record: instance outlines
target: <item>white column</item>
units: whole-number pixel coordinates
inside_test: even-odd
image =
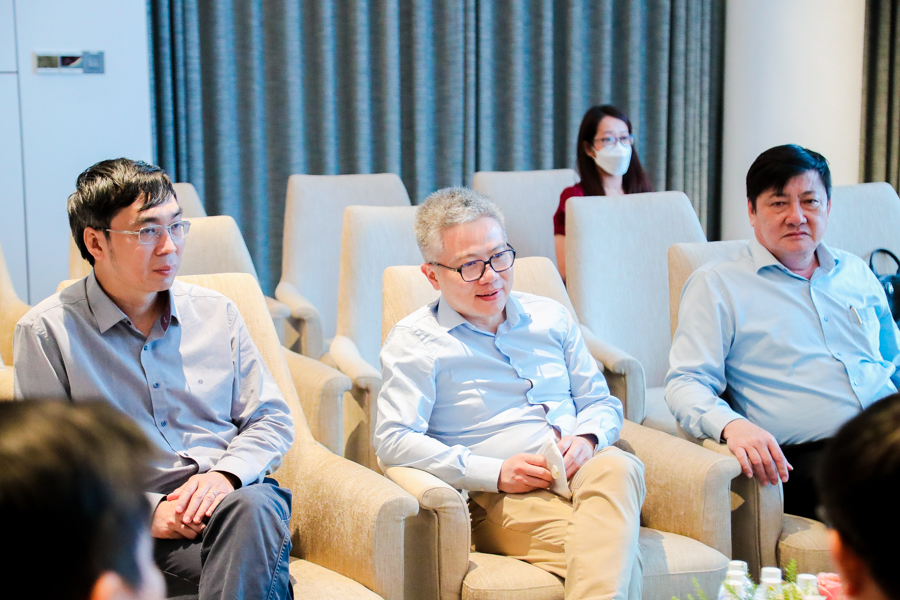
[[[821,153],[829,160],[834,185],[858,183],[865,16],[865,0],[728,0],[726,16],[724,94],[722,216],[722,239],[743,239],[753,235],[747,216],[745,179],[748,168],[762,151],[780,144],[795,143]]]

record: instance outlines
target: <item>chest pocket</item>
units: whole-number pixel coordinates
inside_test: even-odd
[[[880,359],[880,322],[875,311],[875,307],[871,307],[856,308],[856,307],[848,309],[848,317],[853,333],[854,339],[861,347],[865,351]]]

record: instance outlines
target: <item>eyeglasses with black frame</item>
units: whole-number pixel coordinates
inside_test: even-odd
[[[498,274],[509,269],[513,266],[516,253],[515,249],[507,243],[507,249],[491,256],[487,261],[481,260],[470,261],[457,268],[450,267],[433,261],[432,265],[441,267],[449,270],[458,272],[464,282],[473,282],[478,280],[482,277],[488,265]]]
[[[143,245],[155,245],[162,239],[163,231],[167,232],[170,238],[175,242],[179,242],[183,240],[189,231],[190,227],[190,222],[185,220],[180,220],[166,226],[158,225],[148,225],[136,231],[107,229],[104,231],[115,233],[119,233],[138,236],[138,242]]]

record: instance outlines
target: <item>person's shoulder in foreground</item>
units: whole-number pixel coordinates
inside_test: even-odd
[[[128,418],[104,403],[71,404],[51,401],[30,403],[12,402],[0,403],[0,526],[8,543],[15,545],[15,551],[8,553],[0,569],[7,581],[18,581],[36,596],[64,600],[127,598],[157,600],[164,596],[163,578],[153,562],[147,516],[150,508],[141,490],[152,450],[148,441]],[[49,563],[38,558],[47,554],[47,544],[52,545],[55,559]]]
[[[891,544],[900,537],[900,526],[896,517],[896,499],[900,493],[900,394],[894,394],[875,403],[844,425],[829,443],[819,463],[817,486],[824,520],[830,527],[829,542],[832,559],[841,577],[843,590],[848,598],[855,600],[900,600],[900,582],[896,575],[896,552],[891,550]]]

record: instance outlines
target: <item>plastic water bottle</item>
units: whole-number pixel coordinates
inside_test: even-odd
[[[797,586],[802,596],[818,596],[818,585],[816,576],[811,574],[799,574],[797,577]]]
[[[726,578],[719,590],[718,600],[745,600],[745,594],[748,589],[745,584],[744,579],[744,573],[741,571],[728,571]]]
[[[737,560],[733,560],[729,562],[728,571],[729,575],[732,572],[737,571],[741,572],[743,576],[743,586],[745,591],[748,591],[753,586],[753,582],[749,576],[747,563],[745,561]]]
[[[763,577],[760,584],[757,588],[756,592],[754,596],[754,600],[766,600],[767,597],[776,596],[780,593],[781,589],[782,581],[780,577],[776,578],[767,577]]]

